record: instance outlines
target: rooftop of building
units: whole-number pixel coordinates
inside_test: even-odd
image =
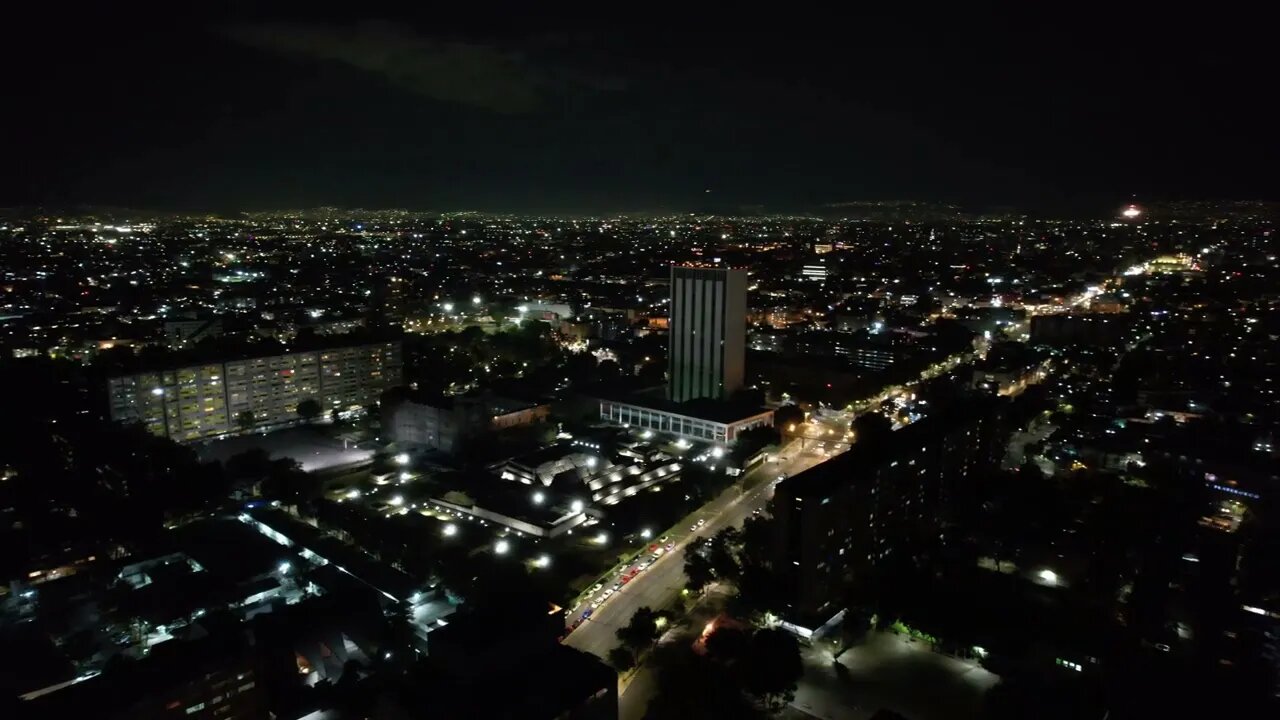
[[[788,478],[779,485],[778,494],[794,497],[826,497],[839,487],[854,482],[859,473],[906,456],[911,452],[952,432],[970,426],[989,411],[990,405],[987,401],[975,399],[951,409],[927,416],[896,431],[888,431],[878,438],[859,438],[847,451],[809,469]]]
[[[671,400],[665,396],[665,388],[655,388],[638,392],[611,392],[603,389],[593,393],[599,400],[631,405],[662,412],[724,424],[729,424],[772,412],[769,408],[762,406],[753,398],[733,398],[726,400],[720,400],[705,398],[681,402]]]
[[[110,378],[141,372],[168,370],[205,364],[235,361],[305,352],[313,352],[399,341],[403,333],[381,330],[362,330],[339,335],[303,334],[288,343],[265,337],[224,335],[178,350],[164,350],[158,347],[149,347],[143,352],[130,354],[113,354],[100,359],[98,368]]]

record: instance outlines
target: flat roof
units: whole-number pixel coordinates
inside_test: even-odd
[[[727,425],[761,415],[773,413],[771,409],[759,405],[755,403],[730,400],[700,399],[681,402],[676,402],[655,393],[627,393],[621,394],[597,393],[597,398],[602,401],[628,405]]]

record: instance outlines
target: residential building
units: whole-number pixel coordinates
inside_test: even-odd
[[[671,266],[671,321],[669,367],[669,398],[677,402],[706,398],[726,399],[743,386],[745,347],[747,270],[727,268]]]
[[[358,345],[210,362],[113,377],[107,383],[110,416],[114,421],[142,423],[150,432],[180,441],[195,441],[298,421],[297,406],[304,400],[315,399],[324,411],[345,411],[373,403],[386,390],[399,384],[402,376],[401,346],[398,340]]]
[[[843,454],[781,482],[771,503],[776,525],[776,568],[780,584],[788,588],[791,599],[782,610],[789,621],[800,627],[818,627],[842,608],[838,603],[848,585],[891,556],[921,556],[945,543],[945,508],[964,480],[990,461],[994,417],[984,402],[966,403],[965,410],[931,416],[879,438],[862,438]]]

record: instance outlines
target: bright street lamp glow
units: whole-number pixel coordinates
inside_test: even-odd
[[[1130,205],[1122,211],[1122,215],[1127,218],[1135,218],[1141,215],[1142,211],[1134,205]]]
[[[442,305],[443,310],[447,313],[453,312],[454,307],[453,303],[447,302]]]
[[[390,499],[389,503],[394,506],[398,507],[403,505],[405,501],[403,496],[397,495]]]
[[[595,542],[602,545],[607,544],[609,539],[607,533],[601,532],[595,537]]]
[[[588,457],[586,461],[586,466],[589,468],[594,469],[598,463],[597,458],[593,457]]]
[[[1048,569],[1039,571],[1038,575],[1039,579],[1047,585],[1056,585],[1059,579],[1057,573]]]
[[[480,305],[482,301],[481,297],[479,296],[473,296],[472,301],[473,305]]]
[[[400,453],[395,456],[395,462],[400,465],[408,465],[410,461],[410,456],[406,453]]]
[[[290,562],[281,562],[278,567],[278,571],[282,574],[286,574],[290,571],[291,567]]]
[[[652,533],[649,528],[643,528],[640,532],[640,536],[647,539],[647,538],[651,537]]]
[[[720,446],[715,446],[712,451],[712,456],[715,458],[721,458],[724,456],[725,452],[724,448]]]
[[[353,488],[346,493],[346,498],[351,499],[356,499],[361,497],[361,490]]]
[[[532,499],[533,503],[537,505],[541,505],[545,500],[545,495],[542,491],[538,491],[533,494]]]
[[[500,555],[505,554],[510,550],[510,543],[506,540],[499,540],[494,547],[495,553]]]
[[[571,510],[575,513],[582,512],[585,507],[583,501],[579,500],[574,500],[571,504]]]
[[[541,568],[545,568],[549,567],[551,563],[551,559],[549,555],[543,554],[536,559],[534,563],[536,567]]]
[[[151,392],[153,396],[163,396],[164,392],[163,388],[157,387],[153,388]]]
[[[447,537],[451,537],[456,535],[458,531],[456,525],[450,524],[446,524],[443,529],[443,535]]]

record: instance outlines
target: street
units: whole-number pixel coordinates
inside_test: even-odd
[[[692,537],[709,537],[725,527],[739,526],[757,509],[763,508],[771,495],[774,480],[781,474],[792,476],[829,458],[819,450],[800,450],[793,442],[777,453],[774,461],[767,462],[746,475],[742,483],[745,493],[735,485],[683,521],[669,533],[675,548],[664,555],[597,609],[591,618],[566,638],[565,644],[603,658],[617,645],[616,630],[629,622],[636,609],[642,606],[660,609],[672,604],[685,584],[683,555]],[[622,718],[641,717],[652,689],[651,680],[642,668],[621,692]],[[707,521],[696,533],[689,529],[699,518]],[[570,622],[582,613],[580,608],[569,616]]]

